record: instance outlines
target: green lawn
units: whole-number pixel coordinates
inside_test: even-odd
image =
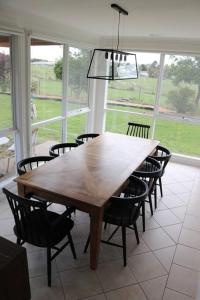
[[[0,94],[0,129],[5,128],[9,128],[13,126],[12,122],[12,118],[11,101],[11,96],[9,95],[4,95]]]
[[[155,138],[161,141],[162,144],[166,146],[174,152],[189,155],[200,156],[200,125],[188,124],[185,122],[170,121],[162,119],[159,119],[156,125]],[[152,117],[145,116],[147,117],[128,114],[129,113],[107,111],[106,118],[106,130],[109,131],[122,133],[126,133],[127,125],[128,121],[130,120],[152,125]],[[35,103],[37,112],[37,119],[33,120],[34,122],[54,117],[60,115],[61,109],[61,105],[60,101],[35,99],[33,102]],[[81,114],[81,115],[68,118],[68,141],[73,141],[76,136],[84,132],[84,129],[87,121],[86,114]],[[60,133],[61,123],[60,121],[39,129],[38,139],[38,143],[51,139],[58,141],[60,140]],[[4,128],[9,125],[9,127],[11,122],[10,101],[10,96],[6,95],[0,95],[1,114],[0,117],[0,128]],[[142,110],[134,108],[126,107],[122,107],[111,105],[110,108],[137,112]]]
[[[161,144],[169,148],[173,152],[188,155],[200,156],[200,125],[188,124],[183,122],[179,122],[170,120],[159,119],[156,124],[155,136],[154,138],[160,140]],[[140,123],[152,125],[152,118],[147,116],[139,116],[121,112],[107,111],[106,118],[106,130],[108,131],[122,133],[126,133],[128,121],[134,121]]]

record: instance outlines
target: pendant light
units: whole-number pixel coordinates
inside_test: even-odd
[[[117,44],[116,49],[95,49],[94,48],[87,75],[87,78],[96,79],[108,80],[137,79],[138,77],[137,63],[135,54],[119,50],[119,40],[120,22],[120,18],[121,14],[128,15],[128,12],[118,5],[116,4],[111,4],[112,8],[118,11],[119,15],[118,23]]]

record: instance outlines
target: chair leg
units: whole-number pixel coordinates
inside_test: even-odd
[[[104,225],[104,230],[106,230],[107,226],[107,222],[105,222]]]
[[[19,238],[18,237],[16,242],[19,246],[21,243],[21,239]]]
[[[153,215],[153,210],[152,201],[151,194],[149,194],[148,198],[149,196],[149,203],[150,207],[151,215]]]
[[[137,242],[138,245],[140,243],[139,238],[137,227],[137,224],[135,223],[132,225],[134,226],[135,234]]]
[[[143,232],[145,232],[145,201],[143,201],[142,208],[142,220],[143,228]]]
[[[68,234],[68,238],[71,249],[74,259],[76,259],[77,258],[74,245],[71,235],[70,231]]]
[[[6,169],[6,173],[8,173],[10,164],[10,159],[12,158],[8,157],[7,168]]]
[[[84,253],[86,253],[90,242],[90,233],[89,235],[84,249]]]
[[[51,248],[47,248],[47,274],[48,282],[48,286],[51,287]]]
[[[122,226],[122,236],[123,250],[123,255],[124,265],[125,267],[127,263],[126,260],[126,227],[124,226]]]
[[[157,207],[157,184],[155,184],[154,195],[154,204],[156,210]]]
[[[160,189],[161,197],[163,197],[163,195],[162,182],[161,177],[159,177],[159,183]]]
[[[25,242],[26,241],[19,239],[21,238],[17,238],[16,244],[17,242],[17,244],[22,246]]]

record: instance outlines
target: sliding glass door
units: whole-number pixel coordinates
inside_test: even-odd
[[[12,39],[11,35],[4,35],[0,33],[0,112],[0,172],[0,181],[4,180],[10,176],[14,175],[15,169],[15,152],[14,131],[15,127],[14,125],[13,110],[12,87],[12,74],[11,51],[11,39]]]
[[[32,146],[32,155],[48,155],[49,147],[53,144],[60,142],[61,140],[62,112],[62,74],[58,74],[58,66],[63,63],[63,45],[49,41],[32,38],[31,41],[31,55],[30,53],[31,61],[31,110],[32,132],[32,136],[31,140]]]

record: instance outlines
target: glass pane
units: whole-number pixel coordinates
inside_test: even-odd
[[[88,84],[87,73],[89,65],[90,57],[90,51],[85,49],[70,47],[69,50],[69,68],[68,95],[67,93],[68,99],[68,110],[70,111],[87,107],[89,106],[88,97]]]
[[[12,111],[11,90],[11,67],[10,46],[10,37],[6,36],[1,36],[0,34],[0,105],[1,109],[0,118],[0,130],[6,128],[13,128]]]
[[[155,138],[160,141],[162,145],[170,149],[172,152],[177,153],[188,155],[196,156],[200,157],[200,124],[190,124],[185,121],[167,120],[161,118],[157,120],[156,125],[155,134]]]
[[[174,55],[166,55],[165,57],[164,74],[162,84],[162,90],[159,111],[160,118],[156,123],[156,138],[160,140],[165,145],[169,147],[173,152],[193,156],[200,156],[200,141],[199,137],[200,131],[199,119],[200,115],[200,110],[199,106],[200,100],[200,57],[196,56]],[[163,116],[168,116],[173,119],[168,120]]]
[[[87,123],[88,118],[88,114],[86,113],[82,114],[80,114],[76,116],[72,116],[68,118],[67,129],[68,130],[67,137],[68,137],[67,140],[69,142],[74,142],[76,138],[78,135],[86,133]]]
[[[32,129],[32,151],[34,155],[49,155],[49,147],[53,145],[61,142],[61,121],[60,121],[38,128],[36,128]]]
[[[13,134],[9,134],[9,135],[1,137],[0,138],[0,181],[2,181],[8,178],[13,175],[14,177],[15,173],[15,153],[14,138]]]
[[[106,131],[114,132],[119,133],[126,134],[128,126],[128,121],[133,122],[150,125],[152,126],[152,119],[151,117],[141,116],[143,115],[140,116],[132,114],[114,111],[107,111],[106,114]],[[151,137],[151,133],[150,131],[149,137]]]
[[[59,44],[55,44],[51,42],[32,39],[31,42],[31,95],[32,93],[31,113],[32,123],[62,115],[61,114],[62,88],[62,72],[63,46]]]
[[[160,103],[160,114],[164,114],[173,115],[184,118],[185,117],[193,119],[200,117],[200,110],[199,106],[200,100],[200,56],[191,56],[169,55],[165,55],[164,77],[162,83],[162,91]]]
[[[150,115],[152,115],[154,109],[156,90],[157,81],[159,70],[159,66],[160,54],[154,53],[145,53],[137,52],[136,54],[139,74],[139,78],[134,80],[109,81],[108,87],[107,104],[107,108],[113,108],[119,110],[134,111]]]

